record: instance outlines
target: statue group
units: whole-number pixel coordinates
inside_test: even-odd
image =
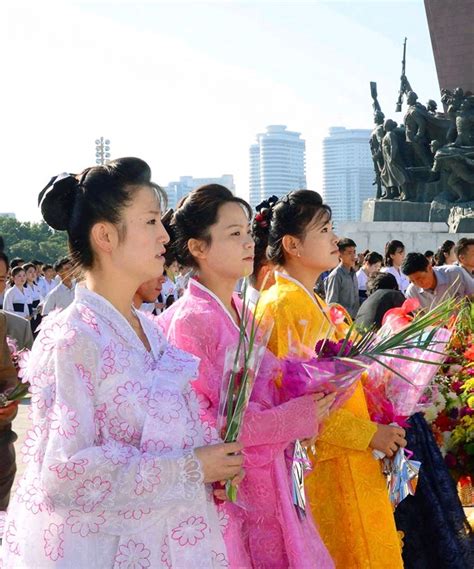
[[[451,203],[470,202],[474,201],[474,95],[470,92],[464,92],[462,88],[441,91],[441,100],[446,112],[438,112],[436,102],[431,99],[424,105],[419,102],[417,94],[411,87],[405,74],[405,42],[402,66],[401,86],[397,106],[397,111],[401,110],[402,99],[406,97],[407,108],[401,125],[385,116],[378,102],[376,84],[371,82],[375,126],[370,137],[370,147],[374,165],[375,175],[374,183],[377,188],[376,199],[413,201],[417,202],[430,201],[435,197]],[[434,196],[432,192],[426,190],[434,187],[438,195]]]

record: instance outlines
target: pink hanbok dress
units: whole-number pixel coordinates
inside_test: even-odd
[[[290,472],[292,444],[295,440],[311,437],[314,433],[316,421],[316,407],[311,397],[303,397],[278,405],[278,391],[274,383],[279,370],[278,361],[268,350],[262,363],[245,417],[241,441],[244,445],[246,477],[238,489],[238,505],[226,502],[218,508],[228,522],[224,534],[231,568],[251,567],[258,569],[303,569],[310,568],[327,569],[335,566],[315,527],[309,507],[305,519],[300,520],[292,502]],[[157,318],[170,343],[200,358],[199,376],[192,384],[201,403],[201,421],[209,433],[209,442],[218,439],[215,429],[226,348],[238,344],[239,330],[231,316],[217,297],[195,279],[191,279],[183,297]],[[234,299],[236,307],[241,305],[237,295]]]
[[[199,416],[199,403],[189,381],[196,377],[198,363],[195,357],[169,345],[155,322],[138,312],[138,316],[152,349],[148,352],[126,320],[107,300],[83,287],[77,287],[74,303],[63,311],[46,318],[25,368],[26,377],[31,384],[32,404],[32,425],[23,448],[23,458],[28,464],[8,511],[2,549],[4,569],[47,569],[52,568],[77,569],[228,568],[227,554],[222,534],[227,519],[215,508],[210,485],[204,485],[200,465],[192,449],[205,445],[208,438]]]

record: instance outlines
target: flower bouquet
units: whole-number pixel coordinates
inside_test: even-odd
[[[262,319],[257,319],[250,308],[250,304],[247,281],[244,281],[242,292],[242,306],[240,311],[239,338],[237,345],[229,347],[226,351],[217,420],[217,428],[223,442],[233,442],[237,441],[241,432],[245,412],[248,406],[254,383],[264,356],[272,328],[267,320],[263,326]],[[235,502],[237,498],[237,489],[232,485],[230,480],[226,482],[226,494],[230,501]]]

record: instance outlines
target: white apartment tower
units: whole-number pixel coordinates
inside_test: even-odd
[[[300,138],[300,133],[287,131],[285,125],[273,125],[267,127],[266,132],[257,135],[257,143],[250,146],[250,172],[249,201],[253,207],[263,200],[273,195],[280,197],[293,190],[306,188],[305,163],[305,141]]]
[[[364,129],[347,129],[343,127],[330,127],[328,136],[323,139],[323,199],[331,207],[333,214],[333,220],[336,230],[339,223],[347,221],[360,221],[363,201],[375,196],[375,188],[372,184],[374,178],[373,165],[369,145],[370,130]]]
[[[217,178],[194,178],[191,176],[181,176],[179,181],[171,182],[164,188],[168,197],[168,208],[176,209],[177,205],[182,198],[193,190],[201,186],[211,184],[219,184],[224,186],[230,190],[235,194],[235,187],[233,177],[232,175],[224,175]]]

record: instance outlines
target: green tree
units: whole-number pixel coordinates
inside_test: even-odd
[[[67,236],[65,232],[55,232],[44,222],[37,223],[29,222],[20,222],[14,219],[4,217],[0,217],[0,234],[3,238],[5,243],[5,253],[11,258],[16,257],[20,257],[28,261],[34,259],[38,259],[47,262],[53,262],[68,254],[67,240]]]

